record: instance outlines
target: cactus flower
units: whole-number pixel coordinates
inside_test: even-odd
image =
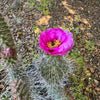
[[[11,58],[16,57],[16,50],[13,48],[9,47],[5,49],[2,51],[2,53],[5,59],[6,58]]]
[[[74,44],[73,36],[71,32],[68,32],[66,29],[65,31],[59,28],[53,28],[55,29],[49,28],[51,29],[46,29],[48,30],[44,31],[40,34],[39,41],[39,45],[42,50],[43,48],[43,50],[51,55],[66,55],[67,54],[69,50],[71,50]]]

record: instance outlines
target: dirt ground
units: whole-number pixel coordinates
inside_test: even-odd
[[[22,0],[24,1],[20,3],[16,2],[14,4],[13,0],[1,0],[0,3],[0,12],[3,16],[5,19],[5,21],[8,25],[16,45],[18,52],[23,55],[23,59],[28,59],[27,56],[29,56],[29,60],[27,61],[30,65],[31,64],[32,58],[34,56],[30,55],[30,52],[32,52],[35,44],[33,44],[37,39],[38,34],[45,29],[50,28],[66,28],[70,30],[73,34],[75,44],[73,48],[70,53],[77,49],[80,53],[80,56],[88,58],[86,59],[88,60],[83,59],[84,65],[83,63],[83,67],[87,67],[88,72],[91,74],[88,78],[84,87],[88,87],[92,89],[92,93],[89,93],[88,90],[85,89],[82,91],[84,96],[85,94],[88,98],[88,100],[100,100],[100,12],[100,0],[55,0],[55,2],[52,2],[52,5],[46,9],[49,9],[50,13],[45,16],[44,17],[44,13],[40,10],[36,9],[39,7],[37,6],[40,0],[36,0],[36,4],[31,8],[30,9],[27,0]],[[88,83],[89,78],[93,78],[95,80],[91,83],[92,84]],[[37,52],[37,50],[35,50],[39,48],[34,48],[36,54]],[[13,5],[13,7],[9,6],[12,5]]]

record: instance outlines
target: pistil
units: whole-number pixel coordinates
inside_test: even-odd
[[[60,44],[61,46],[61,41],[59,40],[54,40],[53,42],[49,41],[48,43],[47,41],[47,47],[51,48],[55,48],[59,46]]]

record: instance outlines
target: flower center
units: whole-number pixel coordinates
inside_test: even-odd
[[[54,40],[52,43],[51,41],[47,42],[47,47],[52,48],[58,47],[61,43],[61,41],[59,40]]]

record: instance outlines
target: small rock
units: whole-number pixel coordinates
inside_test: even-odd
[[[93,89],[93,94],[96,95],[97,95],[96,91],[94,90]]]
[[[94,78],[94,83],[98,86],[99,85],[99,81],[95,79]]]
[[[3,89],[4,86],[2,85],[0,85],[0,89]]]
[[[91,100],[90,97],[89,100]]]
[[[90,69],[91,73],[94,73],[95,69],[91,67]]]
[[[100,75],[100,72],[98,72],[98,75]]]
[[[100,100],[100,96],[98,96],[98,100]]]
[[[100,74],[98,77],[100,81]]]
[[[97,86],[94,84],[92,84],[92,88],[95,88]]]
[[[84,93],[86,96],[88,92],[86,91]]]
[[[98,87],[94,89],[98,92],[100,92],[100,88]]]
[[[87,76],[91,76],[91,74],[89,70],[86,70],[86,74]]]
[[[98,92],[98,95],[100,95],[100,92]]]
[[[99,77],[98,73],[94,73],[95,78],[98,78]]]
[[[95,67],[94,65],[93,68],[97,69],[96,65]]]
[[[88,85],[89,88],[92,88],[92,85]]]
[[[16,33],[19,35],[20,35],[23,33],[21,32]]]

